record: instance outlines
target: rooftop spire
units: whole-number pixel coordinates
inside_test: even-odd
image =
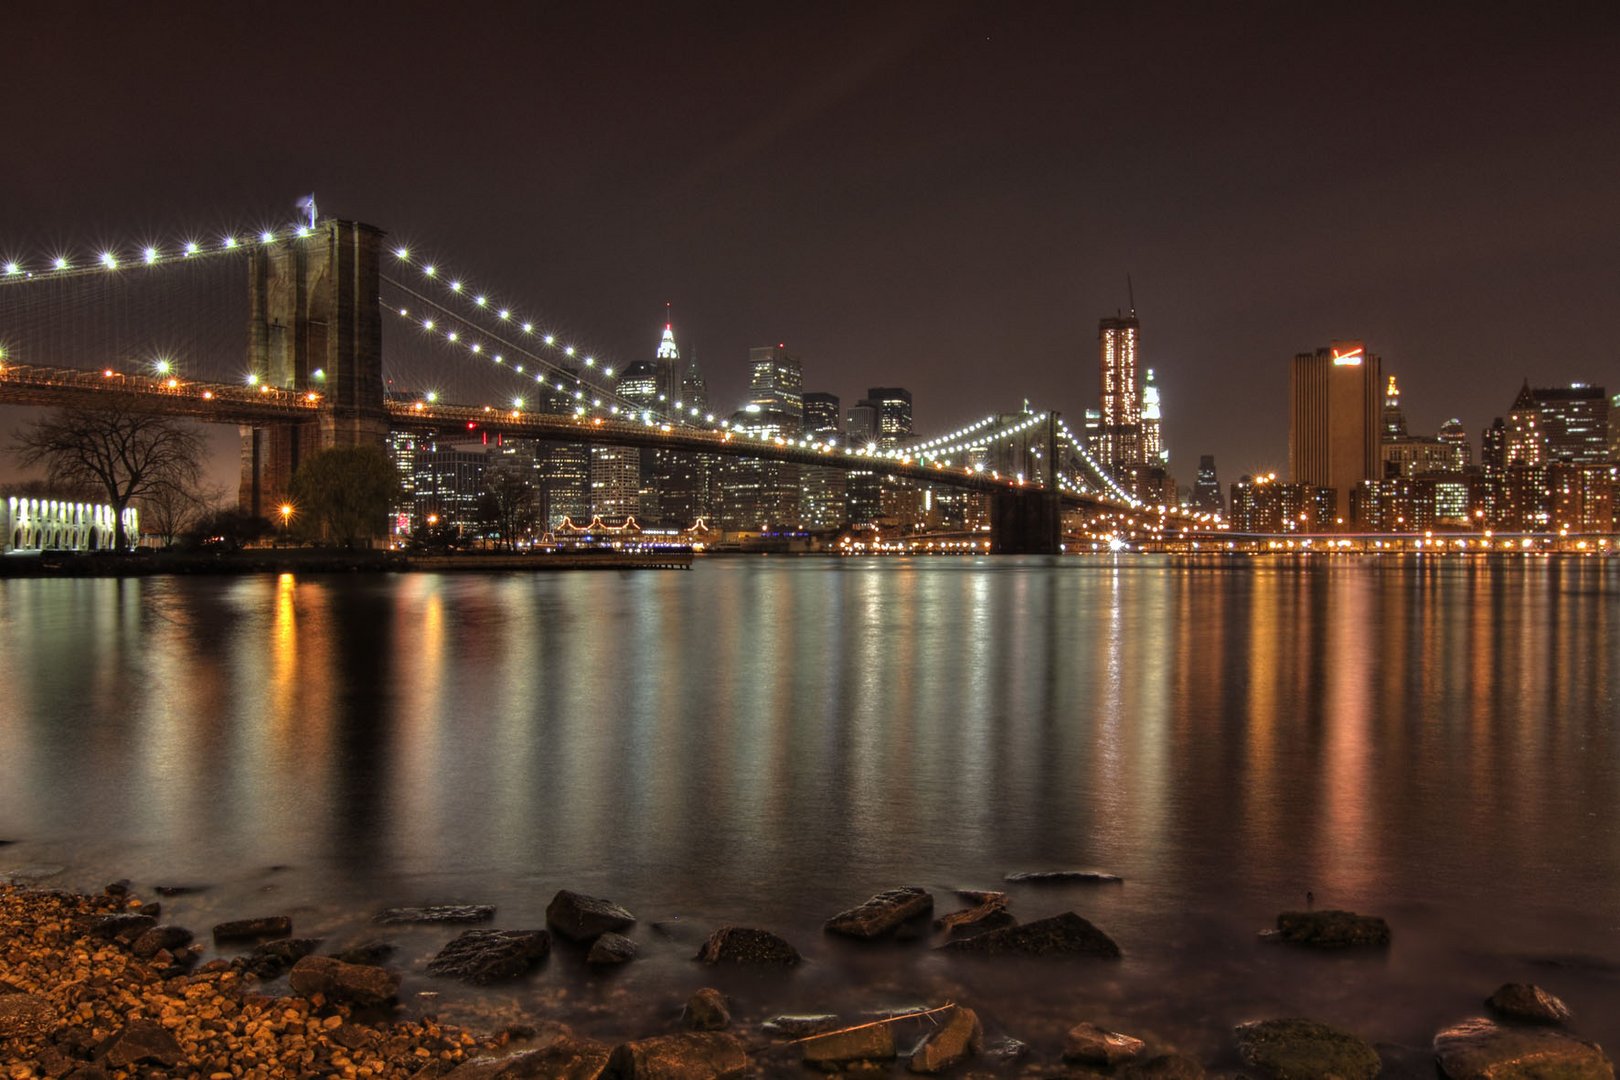
[[[680,356],[673,333],[672,327],[671,304],[666,301],[666,323],[656,355],[657,360],[679,360]]]

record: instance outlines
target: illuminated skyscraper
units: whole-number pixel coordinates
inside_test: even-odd
[[[1138,365],[1140,323],[1133,308],[1129,315],[1101,319],[1099,330],[1101,464],[1111,467],[1133,464],[1143,461],[1142,438],[1142,404]]]
[[[1214,455],[1202,454],[1193,490],[1192,499],[1194,509],[1203,513],[1224,513],[1224,500],[1218,479]]]
[[[803,374],[801,362],[797,357],[787,353],[783,344],[772,347],[755,347],[750,350],[750,371],[749,404],[757,406],[761,413],[773,414],[765,421],[778,427],[783,434],[799,434],[803,429]]]
[[[656,380],[656,392],[660,399],[661,411],[669,412],[674,402],[682,399],[682,389],[679,351],[672,331],[672,322],[668,317],[668,305],[666,305],[666,324],[655,356]]]
[[[1452,461],[1449,471],[1462,472],[1472,466],[1472,452],[1466,429],[1460,418],[1452,418],[1444,423],[1439,430],[1438,437],[1450,448]]]
[[[907,389],[896,387],[875,387],[869,389],[867,397],[860,404],[873,406],[876,419],[876,436],[880,446],[887,448],[897,447],[912,434],[912,395]]]
[[[1540,409],[1526,379],[1510,410],[1507,425],[1505,451],[1505,465],[1511,465],[1537,466],[1544,464],[1546,460],[1545,442],[1541,428]]]
[[[1164,446],[1161,428],[1161,412],[1159,392],[1154,380],[1153,369],[1146,369],[1142,401],[1142,445],[1143,461],[1150,465],[1162,467],[1168,465],[1168,453]]]
[[[1380,478],[1381,395],[1384,388],[1379,357],[1368,352],[1361,341],[1335,341],[1330,347],[1294,356],[1291,383],[1290,465],[1292,482],[1336,491],[1337,517],[1349,521],[1349,495],[1359,482]]]
[[[1408,433],[1407,424],[1400,402],[1400,393],[1395,375],[1388,376],[1382,413],[1382,441],[1388,442],[1407,437]]]
[[[843,469],[823,466],[801,466],[801,517],[806,528],[824,529],[840,527],[846,519],[846,478]],[[804,393],[805,432],[819,441],[843,441],[839,398],[832,393]]]

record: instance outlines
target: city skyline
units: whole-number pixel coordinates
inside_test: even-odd
[[[232,90],[262,30],[240,14],[180,8],[195,59],[145,72],[139,101],[114,92],[127,55],[162,55],[166,30],[123,14],[24,13],[19,30],[39,46],[13,62],[20,84],[48,82],[54,57],[74,55],[81,78],[17,120],[16,140],[39,166],[20,170],[0,219],[0,243],[21,253],[190,228],[320,192],[323,208],[397,229],[401,240],[490,259],[477,270],[626,361],[643,358],[646,325],[672,300],[722,408],[742,398],[746,349],[783,340],[805,357],[810,383],[849,399],[874,382],[914,388],[918,431],[947,430],[994,394],[1052,402],[1077,424],[1093,400],[1095,320],[1128,306],[1127,273],[1142,321],[1142,363],[1158,376],[1171,465],[1184,486],[1204,452],[1228,475],[1286,466],[1286,389],[1271,374],[1310,343],[1354,336],[1372,342],[1407,389],[1413,430],[1431,431],[1455,414],[1475,433],[1507,407],[1496,386],[1615,383],[1612,318],[1600,300],[1618,285],[1608,197],[1620,145],[1610,123],[1618,92],[1602,74],[1615,16],[1549,21],[1528,13],[1362,6],[1326,12],[1264,5],[1218,16],[1151,4],[1125,13],[1042,7],[823,6],[804,14],[699,6],[678,22],[623,5],[596,11],[506,9],[442,31],[428,63],[420,9],[404,8],[386,25],[339,11],[300,50],[314,76],[272,102]],[[1356,77],[1302,87],[1295,69],[1325,50],[1356,58]],[[1128,37],[1134,47],[1073,69],[1074,48],[1106,33]],[[736,59],[761,54],[799,76],[756,86]],[[547,65],[520,64],[525,40],[546,41]],[[320,123],[335,100],[353,101],[350,124]],[[92,199],[60,178],[93,175],[103,184]],[[1193,59],[1220,54],[1221,78]]]

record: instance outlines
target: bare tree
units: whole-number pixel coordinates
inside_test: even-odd
[[[517,540],[532,531],[537,518],[538,492],[531,478],[532,471],[512,462],[501,462],[486,469],[484,473],[485,490],[478,501],[477,512],[481,522],[496,533],[498,544],[509,550],[515,549]]]
[[[224,504],[225,489],[218,487],[200,489],[162,483],[141,497],[140,502],[142,524],[146,531],[160,539],[166,546],[171,546]]]
[[[164,417],[145,414],[122,404],[103,409],[66,408],[53,411],[17,433],[11,449],[24,466],[45,465],[51,483],[79,489],[90,487],[104,493],[116,513],[115,551],[129,547],[122,516],[132,501],[167,487],[195,488],[200,475],[203,441],[193,426]]]

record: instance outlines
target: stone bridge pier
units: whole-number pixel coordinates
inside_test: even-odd
[[[329,446],[383,445],[388,431],[382,371],[382,314],[379,306],[382,230],[357,222],[331,220],[319,223],[307,237],[286,239],[254,250],[249,263],[250,305],[247,370],[257,384],[322,395],[316,420],[243,426],[239,508],[256,516],[267,516],[285,499],[293,473],[303,458]]]

